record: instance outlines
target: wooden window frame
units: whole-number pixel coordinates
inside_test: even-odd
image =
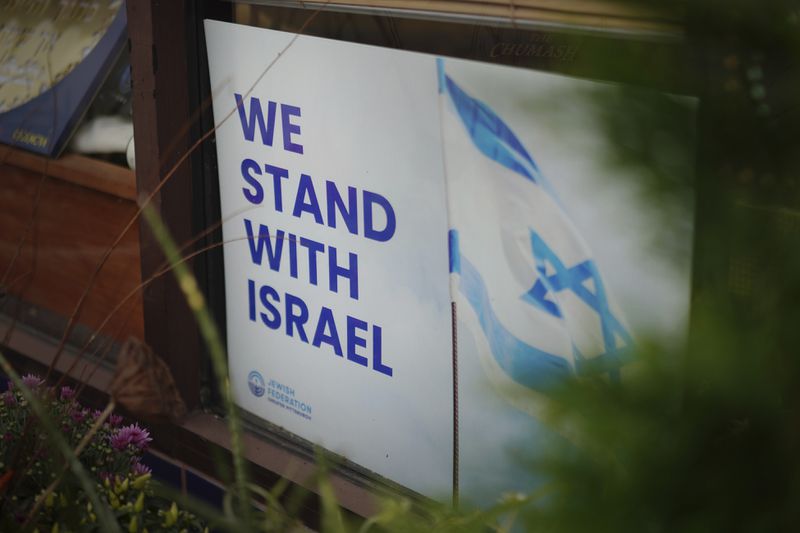
[[[232,21],[235,4],[214,0],[128,0],[127,7],[136,157],[136,173],[70,154],[54,162],[15,150],[0,159],[23,167],[123,198],[130,202],[155,194],[152,203],[179,243],[188,242],[221,219],[212,115],[203,25],[205,17]],[[160,450],[208,474],[216,475],[215,458],[229,450],[229,436],[225,422],[213,409],[215,391],[208,367],[208,359],[193,316],[173,276],[161,276],[145,288],[142,295],[145,342],[168,363],[191,413],[182,423],[153,427]],[[243,435],[247,457],[255,482],[269,484],[284,476],[297,485],[313,491],[314,456],[308,444],[270,430],[260,431],[254,426]],[[348,467],[334,470],[331,480],[341,505],[356,516],[367,517],[377,510],[377,497],[396,491],[395,487]],[[225,303],[222,247],[199,255],[190,262],[223,336],[225,332]],[[9,344],[19,359],[45,366],[53,349],[47,342],[19,329]],[[142,279],[147,279],[163,265],[164,257],[156,240],[144,223],[138,227]],[[89,383],[100,394],[107,392],[111,376],[110,368],[100,368]],[[319,502],[315,495],[302,511],[304,521],[314,528],[319,518]],[[219,227],[183,251],[187,254],[222,240]],[[68,350],[58,367],[62,371],[76,354]],[[380,2],[357,2],[359,10]],[[339,1],[331,9],[347,9]],[[507,27],[515,31],[514,21],[509,18]],[[527,28],[538,27],[535,22],[525,21]],[[290,5],[286,8],[301,10],[303,5]],[[494,25],[497,21],[491,17],[485,20]],[[421,16],[416,10],[408,16]],[[310,9],[321,7],[318,1]]]

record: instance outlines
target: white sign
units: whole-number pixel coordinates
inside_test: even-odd
[[[488,502],[504,490],[528,490],[536,481],[515,463],[513,451],[527,452],[553,436],[539,426],[537,405],[522,398],[540,395],[566,377],[601,371],[616,379],[634,344],[633,331],[670,335],[682,331],[688,306],[688,260],[676,271],[664,267],[670,260],[652,253],[651,242],[664,227],[641,204],[629,179],[609,180],[601,170],[604,147],[598,125],[577,101],[553,122],[531,104],[533,96],[556,99],[599,84],[529,71],[206,21],[224,226],[229,363],[237,403],[250,412],[337,453],[378,474],[428,496],[449,500],[453,473],[453,418],[459,418],[461,492],[469,499]],[[457,302],[459,410],[453,413],[451,300]],[[689,224],[669,238],[690,247]]]
[[[298,38],[258,84],[254,84],[268,63],[282,51],[293,35],[208,21],[206,25],[215,118],[219,120],[243,103],[216,132],[224,235],[229,362],[237,404],[260,417],[345,456],[364,467],[424,494],[439,495],[450,486],[452,473],[452,418],[451,319],[448,273],[446,201],[437,110],[435,70],[428,57],[312,38]]]

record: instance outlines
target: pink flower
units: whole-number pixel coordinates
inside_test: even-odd
[[[132,425],[121,427],[115,434],[110,437],[110,443],[113,448],[118,451],[123,451],[130,445],[132,445],[140,450],[144,450],[152,440],[148,431],[138,426],[138,424],[132,424]]]
[[[88,410],[84,409],[76,409],[70,412],[70,416],[72,420],[76,423],[83,422],[86,418],[88,414]]]
[[[60,397],[61,399],[66,401],[71,400],[75,397],[75,390],[68,386],[64,386],[61,388]]]
[[[110,426],[115,427],[121,424],[123,420],[122,416],[114,414],[111,414],[108,419],[108,422]]]
[[[3,402],[4,402],[6,406],[12,406],[17,404],[17,401],[15,396],[11,390],[9,390],[2,394],[3,398]]]
[[[132,462],[132,469],[133,473],[136,477],[146,474],[151,473],[151,469],[137,460]]]
[[[37,376],[33,374],[28,374],[22,377],[22,381],[25,386],[31,389],[36,389],[44,383],[44,380]]]

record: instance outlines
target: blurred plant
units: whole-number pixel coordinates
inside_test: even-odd
[[[18,530],[24,525],[30,530],[93,531],[101,527],[97,514],[105,512],[127,531],[154,530],[177,531],[188,530],[199,531],[203,528],[193,515],[177,508],[175,503],[154,497],[150,469],[140,461],[152,439],[148,431],[137,424],[123,425],[122,417],[107,411],[89,410],[77,401],[75,390],[68,386],[50,387],[38,376],[29,374],[21,378],[19,387],[9,380],[7,390],[0,395],[0,462],[0,490],[3,494],[0,510],[0,529],[4,531]],[[75,475],[62,477],[64,458],[51,444],[47,429],[38,421],[44,419],[61,434],[67,446],[75,451],[99,498],[93,501]],[[41,405],[42,413],[31,407],[33,403]]]
[[[678,25],[685,36],[682,68],[654,61],[646,53],[647,43],[633,43],[629,57],[604,53],[600,46],[587,57],[594,72],[613,72],[624,78],[634,70],[639,84],[651,87],[673,86],[700,97],[696,129],[687,123],[678,98],[663,93],[624,86],[608,88],[593,95],[593,111],[609,141],[607,159],[611,175],[638,180],[648,209],[661,210],[666,224],[684,224],[669,207],[690,188],[695,198],[692,306],[688,342],[658,345],[639,338],[636,357],[618,386],[600,378],[569,381],[552,396],[544,422],[566,438],[553,448],[529,451],[525,466],[543,478],[541,498],[530,493],[483,510],[435,508],[415,513],[397,500],[388,501],[373,521],[391,531],[448,530],[446,525],[473,515],[483,528],[569,533],[595,532],[772,532],[800,530],[800,329],[800,152],[797,148],[800,120],[800,2],[786,0],[764,2],[699,0],[664,3],[646,0],[619,2],[658,10]],[[694,163],[676,155],[695,142],[698,155]],[[586,68],[577,58],[575,72]]]
[[[620,387],[599,379],[570,382],[552,398],[548,423],[574,438],[561,447],[530,456],[528,467],[543,475],[550,489],[545,500],[522,509],[520,520],[527,530],[552,532],[797,531],[800,526],[800,428],[797,423],[800,404],[800,330],[796,327],[800,317],[800,199],[797,143],[800,120],[800,3],[781,0],[767,2],[696,0],[670,4],[648,1],[624,2],[659,9],[678,20],[686,36],[686,61],[695,80],[672,80],[674,85],[691,86],[699,98],[695,176],[677,169],[684,161],[669,154],[693,136],[677,110],[675,97],[621,86],[597,96],[593,106],[611,143],[608,159],[611,169],[636,169],[628,175],[645,187],[653,209],[691,185],[696,201],[693,290],[689,340],[686,346],[659,346],[640,338],[636,357]],[[640,65],[639,79],[646,85],[662,85],[664,71],[679,72],[670,65]],[[613,70],[637,68],[634,64],[620,65],[620,57],[594,56]]]

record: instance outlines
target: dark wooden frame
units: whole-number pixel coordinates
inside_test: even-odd
[[[154,197],[153,204],[179,243],[192,238],[192,202],[185,199],[192,194],[192,162],[184,157],[189,149],[189,131],[185,126],[190,120],[187,61],[191,58],[186,25],[186,1],[159,2],[149,1],[127,2],[130,58],[132,75],[132,98],[135,136],[137,189],[141,197],[150,195],[160,184],[170,169],[176,167],[168,183]],[[199,405],[200,370],[197,364],[200,345],[195,323],[174,278],[164,275],[144,289],[145,340],[172,368],[178,388],[191,409]],[[142,225],[140,241],[142,275],[145,280],[160,268],[164,258],[152,232]]]
[[[203,22],[206,17],[230,21],[233,5],[219,0],[128,0],[127,5],[130,59],[132,70],[136,160],[136,194],[143,198],[156,191],[167,177],[170,181],[155,194],[153,203],[179,243],[187,242],[220,220],[215,148],[212,135],[205,138],[212,128]],[[143,296],[145,341],[167,362],[174,374],[179,390],[192,411],[183,423],[153,428],[160,448],[174,457],[214,476],[217,456],[226,456],[229,439],[225,422],[212,413],[215,392],[207,368],[207,358],[193,317],[177,284],[171,276],[163,276],[145,288]],[[255,428],[244,435],[250,468],[255,480],[267,484],[285,475],[297,486],[313,490],[314,457],[308,446],[288,438]],[[376,510],[374,495],[391,488],[345,468],[334,471],[332,481],[341,504],[357,515],[368,516]],[[225,331],[225,320],[222,248],[195,257],[191,264],[221,330]],[[162,265],[165,257],[145,224],[140,225],[141,279],[146,279]],[[21,354],[46,353],[44,348],[20,331],[15,345]],[[314,528],[320,515],[315,497],[310,500],[302,515],[307,524]],[[184,250],[186,254],[222,239],[218,228]],[[104,392],[110,379],[109,369],[101,369],[91,384],[97,391]],[[516,27],[498,29],[493,39],[503,40],[516,33]],[[537,58],[529,58],[526,63],[511,63],[519,66],[538,67]],[[129,200],[135,198],[129,183],[123,192]],[[418,42],[409,47],[431,52]],[[325,32],[311,25],[307,33]]]

